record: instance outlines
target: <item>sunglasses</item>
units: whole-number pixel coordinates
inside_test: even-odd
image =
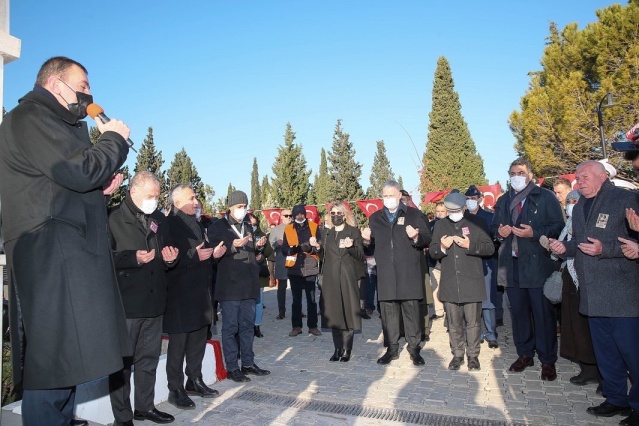
[[[335,212],[331,211],[330,214],[332,216],[343,216],[344,214],[345,213],[339,212]]]
[[[285,214],[281,216],[288,218],[292,218],[292,214]]]

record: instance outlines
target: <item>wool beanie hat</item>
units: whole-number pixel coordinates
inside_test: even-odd
[[[242,191],[234,191],[228,195],[228,205],[229,207],[240,204],[248,204],[248,199],[247,194]]]

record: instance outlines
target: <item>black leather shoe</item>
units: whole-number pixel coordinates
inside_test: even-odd
[[[377,364],[385,365],[389,364],[392,360],[397,360],[399,357],[398,353],[394,351],[388,350],[387,350],[385,354],[377,360]]]
[[[253,366],[246,367],[242,366],[241,371],[244,375],[250,374],[258,376],[262,376],[269,375],[270,371],[259,368],[256,364],[251,365]]]
[[[229,378],[234,381],[239,383],[244,382],[249,382],[251,381],[241,370],[237,369],[238,370],[228,371],[227,376]]]
[[[89,424],[90,423],[86,420],[82,419],[72,419],[71,424],[71,426],[88,426]]]
[[[204,382],[202,378],[195,378],[193,379],[189,378],[186,383],[185,388],[187,394],[192,395],[196,395],[205,398],[213,398],[219,396],[219,391],[209,388]]]
[[[421,336],[421,340],[422,342],[426,342],[430,341],[430,338],[428,334],[422,334]]]
[[[134,424],[133,420],[129,420],[124,422],[119,422],[115,421],[113,424],[113,426],[134,426]],[[81,423],[73,423],[73,421],[72,421],[71,425],[81,425]],[[88,426],[88,421],[86,421],[87,423]]]
[[[184,389],[180,389],[176,391],[169,391],[168,402],[176,407],[182,409],[191,409],[195,408],[195,404],[189,397]]]
[[[499,348],[499,345],[497,341],[495,340],[488,340],[488,347],[494,349]]]
[[[635,410],[632,410],[632,412],[629,417],[628,417],[624,419],[619,422],[619,425],[624,426],[639,426],[639,411]]]
[[[510,366],[509,371],[512,372],[521,372],[525,370],[526,368],[534,365],[534,361],[531,357],[525,356],[521,356]]]
[[[448,366],[448,369],[451,370],[455,371],[460,369],[461,365],[464,364],[464,358],[463,356],[461,357],[453,357]]]
[[[570,383],[571,383],[578,386],[582,386],[593,383],[598,383],[598,379],[593,377],[589,378],[583,375],[583,372],[582,372],[576,376],[574,376],[569,379]]]
[[[555,363],[550,363],[552,364],[542,364],[541,377],[542,380],[547,381],[554,381],[557,377],[556,369],[555,367]]]
[[[504,322],[503,319],[497,319],[496,322],[496,326],[504,326]]]
[[[345,349],[343,352],[343,353],[340,358],[340,362],[347,362],[350,360],[351,356],[351,350]]]
[[[410,358],[415,366],[420,366],[425,364],[425,360],[424,359],[420,354],[419,347],[418,349],[414,351],[409,351],[410,357]]]
[[[360,312],[360,317],[364,319],[371,319],[370,315],[368,315],[365,309],[361,309]]]
[[[260,326],[254,326],[254,336],[258,338],[260,338],[264,337],[260,329]]]
[[[605,401],[598,406],[592,407],[587,408],[587,413],[595,416],[602,417],[610,417],[618,414],[625,415],[630,415],[631,411],[630,407],[622,407],[614,405]]]
[[[477,371],[481,369],[480,364],[480,363],[477,357],[468,357],[468,370],[471,371]]]
[[[329,361],[334,362],[339,361],[342,355],[344,350],[341,348],[337,349],[335,349],[335,351],[333,355],[329,360]]]
[[[146,412],[142,412],[137,410],[134,411],[134,420],[149,420],[156,423],[162,424],[171,423],[175,420],[173,416],[167,413],[160,411],[155,408]]]

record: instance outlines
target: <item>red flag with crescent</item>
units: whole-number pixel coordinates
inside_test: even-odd
[[[306,212],[306,216],[307,220],[312,221],[319,225],[320,221],[319,213],[316,206],[308,205],[306,207],[305,205]]]
[[[450,191],[432,191],[434,192],[429,192],[425,194],[423,203],[426,204],[433,202],[431,203],[436,203],[442,200],[449,192]]]
[[[272,209],[263,209],[262,212],[269,224],[270,225],[276,225],[280,224],[281,220],[281,213],[282,209],[276,208]]]
[[[357,206],[360,208],[367,218],[374,212],[383,208],[383,201],[380,199],[370,199],[366,200],[362,200],[356,201]]]
[[[495,204],[497,199],[501,193],[501,186],[498,182],[497,184],[487,185],[477,187],[482,193],[484,199],[483,202],[483,207],[486,208],[492,209]]]

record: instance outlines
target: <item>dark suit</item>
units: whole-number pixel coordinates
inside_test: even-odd
[[[168,387],[171,392],[184,388],[184,371],[189,378],[202,378],[201,367],[204,355],[208,328],[212,321],[212,304],[210,290],[212,279],[212,265],[210,259],[200,261],[196,247],[203,242],[205,248],[210,247],[205,238],[204,228],[193,216],[189,216],[178,210],[174,210],[167,218],[174,244],[180,253],[180,259],[176,266],[168,272],[168,284],[166,309],[164,317],[164,331],[169,334],[169,342],[167,354],[167,371]],[[186,357],[186,371],[182,369],[183,362]]]
[[[127,324],[134,352],[134,356],[125,358],[123,370],[109,376],[110,395],[113,412],[116,422],[124,422],[134,419],[130,399],[130,387],[131,366],[134,365],[135,395],[134,401],[136,410],[146,412],[154,408],[154,393],[156,374],[161,348],[162,320],[166,305],[166,272],[168,265],[163,260],[161,250],[170,243],[171,237],[166,217],[157,210],[148,216],[136,207],[128,195],[124,202],[112,210],[109,216],[109,224],[118,282],[125,309]],[[155,250],[155,258],[148,263],[138,264],[136,254],[137,250]]]

